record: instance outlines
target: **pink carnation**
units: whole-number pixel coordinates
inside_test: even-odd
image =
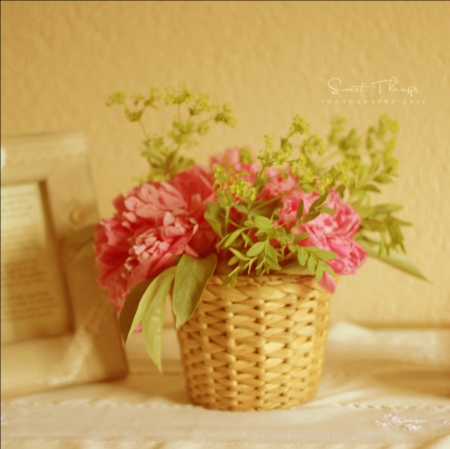
[[[117,212],[112,219],[103,219],[96,229],[95,240],[96,264],[100,271],[100,283],[109,290],[109,298],[120,311],[128,293],[135,284],[158,275],[167,268],[174,265],[176,257],[186,254],[196,257],[203,256],[214,250],[216,239],[215,233],[204,218],[206,203],[215,200],[210,175],[203,169],[197,166],[178,174],[171,182],[150,182],[142,184],[132,190],[126,197],[120,196],[113,201]]]

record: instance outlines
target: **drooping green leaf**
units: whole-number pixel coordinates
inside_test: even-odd
[[[181,258],[177,266],[175,280],[173,295],[173,310],[176,320],[176,328],[178,329],[192,316],[196,309],[208,281],[213,274],[217,264],[217,256],[211,252],[208,256],[202,259],[197,259],[185,254]]]
[[[161,278],[158,283],[158,290],[155,291],[153,297],[145,314],[142,320],[142,330],[146,345],[147,351],[160,372],[162,372],[162,359],[161,355],[162,349],[162,330],[164,325],[165,309],[165,302],[174,278],[175,272],[173,269],[172,271]],[[167,269],[163,274],[167,273]]]
[[[127,339],[143,319],[149,308],[151,303],[161,289],[166,288],[166,285],[170,286],[175,276],[176,267],[170,267],[163,272],[154,279],[150,283],[141,298],[128,333]]]
[[[364,248],[370,257],[376,258],[398,269],[423,280],[428,280],[420,271],[414,264],[405,257],[396,251],[390,248],[389,254],[383,253],[379,256],[379,246],[371,244],[366,241],[362,239],[357,239],[358,243]]]
[[[140,302],[143,295],[152,281],[152,279],[135,284],[127,296],[123,307],[119,315],[119,323],[120,331],[123,343],[126,343],[127,338],[130,333],[131,326]]]

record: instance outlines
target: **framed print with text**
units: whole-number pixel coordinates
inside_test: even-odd
[[[1,209],[1,396],[9,396],[69,385],[121,377],[128,371],[114,309],[98,286],[96,270],[93,257],[79,258],[74,257],[80,248],[74,235],[82,235],[82,230],[98,221],[84,138],[81,132],[2,138]]]

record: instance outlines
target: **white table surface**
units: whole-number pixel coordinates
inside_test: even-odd
[[[2,449],[192,449],[359,448],[407,448],[450,449],[450,330],[371,330],[347,323],[334,323],[330,330],[322,380],[317,396],[309,402],[294,409],[262,412],[218,412],[191,405],[185,392],[175,332],[166,328],[164,338],[164,375],[159,374],[147,356],[141,334],[134,334],[126,346],[130,368],[130,376],[120,380],[73,387],[2,400]]]

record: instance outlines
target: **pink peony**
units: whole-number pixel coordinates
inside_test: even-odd
[[[336,214],[321,214],[315,219],[295,229],[294,233],[310,232],[310,236],[298,243],[302,246],[313,246],[336,253],[337,257],[327,262],[338,275],[354,274],[359,267],[365,262],[367,255],[364,249],[357,243],[353,239],[359,228],[360,218],[355,208],[345,203],[337,192],[331,190],[324,205],[336,210]],[[267,172],[269,180],[256,200],[280,197],[282,208],[278,212],[279,220],[273,225],[289,228],[295,223],[298,209],[302,200],[304,204],[304,211],[303,216],[307,214],[313,202],[320,196],[316,193],[306,193],[298,187],[298,178],[289,171],[282,173],[272,166]],[[257,163],[249,165],[241,162],[241,150],[236,148],[226,150],[225,155],[212,158],[212,167],[220,163],[232,168],[237,173],[244,171],[248,173],[247,180],[251,182],[255,181],[255,174],[260,170]],[[325,272],[320,283],[327,291],[334,292],[336,285],[334,279]],[[233,209],[231,215],[237,222],[242,215]]]
[[[268,169],[268,175],[270,179],[266,185],[265,185],[260,197],[269,199],[283,194],[295,189],[298,184],[298,179],[289,172],[285,173],[285,176],[284,176],[274,168],[272,167]]]
[[[113,201],[117,212],[112,219],[103,219],[96,229],[95,240],[96,264],[100,271],[100,283],[109,290],[109,298],[120,311],[128,293],[135,284],[158,275],[167,268],[174,265],[176,257],[186,254],[196,257],[203,256],[214,250],[216,235],[205,219],[206,203],[215,200],[210,175],[202,168],[196,166],[179,174],[170,182],[150,182],[142,184],[132,190],[126,197],[120,196]]]
[[[335,210],[336,214],[321,214],[315,219],[302,225],[293,232],[298,233],[309,232],[310,236],[298,243],[302,246],[313,246],[336,253],[337,257],[328,262],[336,273],[344,275],[355,274],[357,269],[366,261],[367,253],[353,238],[359,229],[360,218],[355,208],[344,202],[337,192],[331,191],[328,196],[325,205]],[[304,199],[305,215],[313,202],[318,198],[318,194],[307,194],[300,190],[296,190],[283,199],[284,207],[279,211],[280,221],[286,223],[294,219],[301,200]],[[332,277],[325,273],[320,283],[327,291],[334,292],[336,286]]]

